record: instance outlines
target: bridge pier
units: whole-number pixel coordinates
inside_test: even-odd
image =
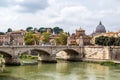
[[[18,56],[13,56],[10,58],[6,59],[6,64],[5,62],[6,65],[17,66],[21,65],[20,60]]]
[[[62,51],[56,54],[56,58],[59,60],[72,61],[82,61],[82,59],[81,56],[82,58],[81,54],[77,53],[73,51],[69,51],[65,52],[66,51]]]
[[[55,57],[48,55],[42,55],[38,54],[38,61],[48,63],[57,63],[56,57]]]

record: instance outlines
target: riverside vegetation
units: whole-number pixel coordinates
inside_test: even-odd
[[[20,57],[21,61],[24,62],[24,61],[29,62],[37,61],[38,56],[35,56],[22,54]],[[120,66],[120,64],[112,62],[113,61],[106,61],[102,62],[87,62],[88,63],[92,63],[99,64],[105,66]],[[86,62],[82,62],[85,63],[86,63]]]

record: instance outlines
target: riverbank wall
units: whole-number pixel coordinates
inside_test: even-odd
[[[84,57],[83,61],[120,61],[120,46],[85,46],[84,48],[84,52],[85,58]]]

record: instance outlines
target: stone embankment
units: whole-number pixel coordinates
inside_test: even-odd
[[[84,51],[85,59],[84,57],[83,61],[90,61],[97,62],[108,61],[112,61],[116,63],[120,63],[120,46],[86,46],[84,47]]]

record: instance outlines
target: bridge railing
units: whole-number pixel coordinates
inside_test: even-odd
[[[52,45],[48,45],[50,46],[46,45],[42,46],[43,45],[16,45],[10,46],[6,45],[8,46],[0,46],[0,48],[6,47],[4,48],[8,48],[12,47],[10,48],[16,47],[20,47],[18,48],[23,47],[79,47],[81,46],[73,45],[75,46],[71,45],[73,46],[61,45],[56,45],[58,46]]]

